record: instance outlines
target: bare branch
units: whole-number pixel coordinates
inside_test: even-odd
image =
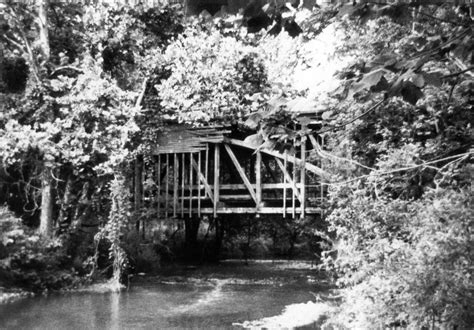
[[[342,124],[317,132],[318,134],[322,134],[331,131],[341,128],[342,128],[365,116],[376,109],[385,102],[386,98],[384,97],[383,99],[378,102],[366,111],[360,115]]]

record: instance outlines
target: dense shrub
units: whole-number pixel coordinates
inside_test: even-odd
[[[0,210],[0,285],[8,287],[20,287],[31,291],[38,292],[53,290],[57,290],[77,285],[84,281],[76,275],[81,271],[82,264],[74,266],[73,260],[64,247],[60,238],[52,239],[48,239],[42,238],[29,228],[21,224],[21,220],[13,216],[3,206]]]
[[[473,195],[467,190],[436,189],[426,193],[424,197],[417,201],[392,200],[388,195],[380,195],[375,199],[371,196],[367,196],[365,189],[356,189],[344,198],[344,192],[338,192],[338,207],[327,220],[331,223],[331,230],[337,232],[338,240],[335,247],[338,255],[335,260],[327,253],[326,264],[338,274],[337,282],[344,287],[345,300],[335,320],[341,324],[356,328],[362,328],[372,325],[386,326],[400,324],[416,328],[442,324],[467,328],[474,323],[474,313],[471,307],[474,300],[472,265],[474,261],[474,239],[471,232],[473,227],[474,211],[472,207]]]

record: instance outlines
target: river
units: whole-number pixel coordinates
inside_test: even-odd
[[[168,328],[229,329],[240,329],[245,322],[281,315],[287,305],[307,303],[315,298],[312,292],[322,292],[328,289],[328,285],[309,264],[280,262],[253,262],[248,265],[238,261],[228,261],[215,266],[165,268],[159,276],[134,276],[127,290],[117,293],[102,293],[93,291],[65,293],[29,298],[0,306],[0,328],[5,329],[164,329]],[[315,323],[308,323],[307,328],[316,328]]]

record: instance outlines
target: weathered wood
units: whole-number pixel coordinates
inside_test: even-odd
[[[184,205],[185,187],[185,155],[183,152],[181,155],[182,170],[181,171],[181,216],[183,219],[184,215]]]
[[[192,165],[194,160],[193,158],[193,154],[191,153],[188,155],[190,156],[189,173],[189,216],[191,219],[192,213],[192,195],[193,191],[192,187],[193,183],[193,167]]]
[[[288,187],[292,189],[294,189],[294,193],[298,199],[299,201],[301,198],[301,197],[300,193],[297,188],[300,187],[301,189],[301,185],[296,183],[292,178],[287,170],[287,166],[284,165],[279,159],[275,158],[276,162],[280,168],[283,173],[286,180],[289,184],[290,185],[286,185],[283,187],[281,188],[286,188]],[[278,186],[276,186],[273,188],[278,188]]]
[[[257,212],[255,207],[221,207],[217,209],[217,214],[273,214],[277,215],[282,213],[282,207],[261,207]],[[320,212],[320,208],[314,207],[309,207],[305,209],[307,214],[315,214]],[[211,208],[202,208],[201,211],[202,214],[213,214],[215,209]],[[289,213],[291,212],[291,208],[287,208],[286,212]],[[294,212],[298,213],[301,212],[299,208]],[[196,213],[198,211],[195,209],[193,209],[192,213]],[[187,208],[184,212],[188,212]]]
[[[300,180],[302,188],[301,189],[301,197],[300,201],[301,216],[304,217],[305,213],[305,194],[306,188],[305,186],[306,182],[305,178],[306,178],[305,166],[306,160],[306,138],[304,135],[301,139],[301,157],[302,163],[300,175]]]
[[[208,181],[209,175],[208,177],[209,160],[209,144],[206,144],[205,155],[205,161],[204,178],[206,180],[202,181],[207,183]],[[208,193],[206,189],[206,194]]]
[[[308,135],[311,143],[314,149],[318,149],[319,147],[319,145],[315,137],[313,136],[315,135]]]
[[[200,180],[204,185],[205,190],[207,193],[207,194],[211,200],[212,203],[214,203],[214,195],[210,186],[203,174],[198,171],[198,167],[195,161],[193,161],[192,165],[198,174],[198,176]],[[199,188],[193,186],[192,189]],[[204,196],[205,198],[207,197],[205,196]]]
[[[215,144],[214,159],[214,202],[213,209],[214,217],[218,216],[217,215],[217,208],[219,200],[219,184],[220,172],[219,174],[220,168],[220,148],[219,144]]]
[[[278,189],[278,190],[286,188],[290,189],[294,186],[291,182],[289,183],[261,183],[262,190],[273,190]],[[245,184],[220,184],[219,186],[220,194],[222,194],[222,191],[229,190],[243,190],[247,191],[248,190]],[[315,185],[306,185],[306,188],[319,188],[320,184]],[[296,183],[295,186],[299,189],[301,189],[301,183]],[[191,189],[198,189],[198,185],[194,184]],[[256,188],[256,184],[251,184],[252,188]],[[185,185],[185,189],[187,190],[189,189],[189,185]],[[211,187],[211,193],[213,188],[212,188],[209,183],[209,187]],[[196,167],[192,166],[196,169]],[[204,185],[204,180],[203,183]]]
[[[249,194],[231,194],[233,195],[228,194],[222,195],[221,193],[220,197],[220,201],[236,201],[253,200],[252,196]],[[264,201],[282,201],[282,197],[265,197]],[[192,199],[198,201],[199,199],[204,200],[208,198],[203,196],[197,196],[193,195]],[[313,202],[319,201],[319,197],[314,197],[316,198],[309,198],[310,201],[315,201]],[[184,196],[186,197],[179,197],[180,200],[184,199],[185,200],[189,200],[189,196]],[[287,197],[287,201],[289,199],[288,195]]]
[[[291,182],[285,184],[283,183],[263,183],[261,184],[262,190],[282,189],[286,187],[287,188],[293,188],[292,179]],[[245,190],[248,188],[243,184],[221,184],[220,186],[220,190]],[[300,183],[295,183],[296,187],[301,188],[301,187]],[[256,184],[251,184],[252,188],[256,188]],[[316,187],[313,184],[312,187]]]
[[[157,172],[156,170],[157,178],[157,212],[158,218],[160,213],[161,194],[161,155],[158,155],[157,158]]]
[[[224,194],[220,195],[220,200],[224,201],[225,200],[231,200],[229,201],[236,200],[253,200],[252,196],[249,194],[244,195],[240,194],[236,194],[228,195],[230,194],[222,195]]]
[[[254,150],[258,150],[255,147],[248,144],[243,141],[229,138],[224,138],[225,143],[238,146],[249,149]],[[324,171],[318,167],[312,164],[306,163],[305,166],[307,171],[323,177],[329,177],[328,173]],[[263,149],[259,149],[263,153],[273,156],[280,159],[284,159],[284,155],[276,151],[269,150]],[[296,163],[296,165],[301,166],[302,161],[295,157],[288,159],[289,162]]]
[[[262,190],[261,183],[262,185],[261,174],[261,167],[262,159],[261,152],[257,151],[256,156],[255,168],[256,184],[256,191],[255,189],[256,197],[256,206],[257,210],[261,205],[262,199]],[[251,189],[253,190],[252,186]]]
[[[293,178],[292,197],[292,215],[293,219],[295,218],[296,210],[296,204],[295,197],[297,193],[296,183],[297,177],[296,178],[297,173],[296,166],[296,160],[295,162],[296,156],[296,148],[295,151],[293,155]],[[295,141],[293,141],[293,145],[295,149]]]
[[[165,186],[165,218],[168,218],[168,203],[169,185],[169,154],[166,154],[166,167]]]
[[[285,149],[284,156],[285,156],[284,159],[283,169],[282,166],[281,161],[278,159],[276,159],[276,161],[278,165],[281,169],[283,173],[283,182],[285,185],[285,187],[283,189],[283,217],[286,218],[286,202],[287,190],[286,186],[287,180],[287,172],[288,154],[286,150]]]
[[[174,160],[173,161],[173,216],[175,217],[177,216],[178,196],[178,179],[179,167],[178,156],[175,152],[173,155]]]
[[[322,206],[323,206],[324,196],[324,187],[323,182],[321,177],[320,180],[320,191],[321,209],[320,213],[321,219],[324,219],[324,210]],[[321,148],[323,151],[324,145],[324,136],[321,136]],[[323,160],[321,159],[320,165],[322,169],[323,167]]]
[[[198,217],[201,217],[201,186],[202,182],[200,178],[201,174],[201,152],[199,152],[198,155],[198,162],[197,166],[198,170],[197,172],[198,186]]]
[[[254,190],[252,185],[247,177],[238,160],[234,153],[228,144],[224,144],[224,146],[232,162],[239,173],[240,177],[244,183],[247,188],[247,189],[255,202],[256,206],[257,204],[258,206],[257,197]]]

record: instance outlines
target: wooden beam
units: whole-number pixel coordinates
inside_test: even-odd
[[[217,215],[217,208],[219,200],[219,188],[220,172],[219,174],[220,168],[220,148],[219,144],[215,144],[214,157],[214,200],[213,209],[214,217],[218,216]]]
[[[301,192],[300,206],[301,210],[301,216],[304,217],[305,213],[305,194],[306,188],[305,186],[306,182],[305,177],[306,179],[305,163],[306,165],[306,138],[304,135],[301,139],[301,157],[302,163],[300,175],[301,188],[300,192]]]
[[[190,158],[189,175],[189,216],[191,219],[192,213],[192,197],[193,187],[192,189],[193,181],[193,167],[192,165],[194,161],[192,152],[189,154]]]
[[[295,213],[296,205],[295,197],[298,191],[296,185],[297,178],[296,161],[296,154],[295,141],[293,141],[293,143],[295,151],[293,155],[293,178],[292,197],[292,216],[294,220],[295,216],[296,212]]]
[[[186,177],[185,172],[185,153],[182,153],[181,156],[182,169],[181,170],[181,210],[181,218],[184,218],[184,205],[185,187],[185,181]]]
[[[279,159],[276,159],[276,161],[283,173],[283,183],[285,184],[285,188],[283,188],[283,217],[286,218],[286,202],[287,190],[286,186],[287,178],[287,171],[288,155],[287,150],[285,150],[284,154],[284,156],[285,154],[283,168],[281,162]]]
[[[198,166],[194,160],[192,163],[192,165],[193,167],[197,173],[198,176],[200,180],[204,185],[205,190],[207,193],[207,194],[213,203],[214,203],[214,196],[211,188],[209,184],[203,174],[199,171],[198,170]],[[206,197],[205,195],[204,197]]]
[[[282,213],[282,207],[263,207],[256,211],[255,207],[221,207],[217,209],[217,214],[273,214],[277,215]],[[309,207],[305,209],[307,214],[315,214],[321,212],[320,208],[313,207]],[[201,211],[202,214],[214,214],[214,208],[202,208]],[[286,210],[287,214],[291,212],[291,208],[287,208]],[[192,212],[197,214],[197,209],[193,209]],[[299,207],[296,211],[296,214],[300,212]],[[190,211],[187,208],[185,211],[186,212]]]
[[[321,211],[320,213],[321,219],[324,219],[324,210],[322,206],[323,206],[324,196],[324,187],[322,179],[320,177],[320,195],[321,201],[320,203],[321,207]],[[324,134],[321,139],[321,150],[323,150],[324,146]],[[320,165],[322,169],[323,167],[323,160],[321,159]]]
[[[169,185],[169,154],[166,154],[166,164],[165,189],[165,219],[168,218],[168,203]]]
[[[235,139],[228,138],[224,138],[225,143],[226,143],[257,151],[257,148],[248,144],[243,141]],[[318,175],[324,177],[329,177],[329,174],[318,167],[312,164],[306,163],[305,166],[307,171]],[[274,151],[263,149],[259,149],[260,152],[273,156],[280,159],[284,159],[284,154]],[[296,162],[296,165],[301,165],[302,161],[294,156],[294,159],[288,159],[288,161],[293,163]]]
[[[176,153],[174,153],[173,168],[173,216],[176,217],[177,215],[178,193],[178,178],[179,168],[178,157]]]
[[[157,158],[157,213],[159,219],[160,210],[161,196],[161,155],[158,155]]]
[[[296,184],[292,178],[287,170],[287,166],[286,166],[282,163],[280,159],[275,158],[276,162],[280,168],[283,173],[286,180],[289,184],[290,185],[285,185],[282,188],[286,189],[288,187],[293,189],[296,188],[295,191],[296,196],[301,202],[301,197],[300,193],[297,188],[302,186],[297,184]]]
[[[256,205],[257,209],[261,206],[262,198],[262,188],[261,186],[262,182],[261,177],[261,173],[262,157],[261,152],[257,151],[256,156],[255,168],[256,182]]]
[[[205,161],[204,178],[205,180],[202,181],[208,183],[208,178],[209,178],[208,174],[209,162],[209,143],[206,143],[205,156]],[[208,193],[206,189],[206,194]],[[214,199],[212,198],[211,198],[212,200]],[[209,190],[210,192],[210,189]]]
[[[315,135],[308,135],[311,143],[314,149],[318,149],[319,147],[319,145],[315,137],[313,136]]]
[[[198,162],[197,166],[198,170],[197,172],[198,186],[198,216],[200,219],[201,215],[201,181],[200,177],[201,171],[201,153],[199,150],[198,155]]]
[[[258,203],[256,195],[252,185],[246,176],[244,171],[241,166],[232,150],[228,144],[224,144],[225,148],[231,159],[240,176],[248,190],[255,202],[257,206],[259,204]]]
[[[262,190],[269,189],[282,189],[286,187],[287,188],[292,188],[293,184],[291,182],[286,184],[282,183],[263,183],[261,184]],[[243,184],[221,184],[220,186],[220,190],[245,190],[248,188]],[[295,183],[296,187],[301,188],[301,184],[299,183]],[[308,187],[319,187],[319,185],[311,185]],[[255,184],[251,184],[253,188],[257,188]]]

